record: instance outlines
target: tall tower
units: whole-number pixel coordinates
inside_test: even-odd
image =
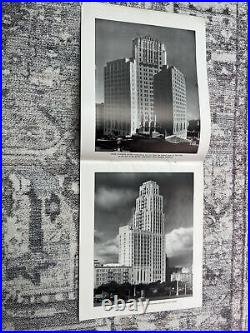
[[[149,231],[153,233],[162,233],[164,226],[163,201],[163,196],[159,194],[159,187],[156,182],[152,181],[147,181],[142,184],[139,189],[139,196],[136,200],[136,205],[133,222],[134,222],[134,228],[145,231]]]
[[[119,263],[122,265],[132,265],[132,282],[136,284],[143,283],[149,283],[159,281],[165,281],[165,277],[166,267],[164,222],[163,201],[163,196],[159,194],[159,187],[157,183],[153,181],[147,181],[140,186],[139,192],[139,196],[136,200],[136,206],[132,224],[124,227],[119,227]]]
[[[154,99],[153,85],[153,81],[154,75],[158,73],[161,69],[163,65],[167,65],[167,55],[165,45],[159,41],[150,37],[149,35],[144,37],[139,37],[133,40],[133,57],[135,60],[137,71],[137,89],[138,107],[137,128],[141,131],[145,133],[150,133],[155,126]]]

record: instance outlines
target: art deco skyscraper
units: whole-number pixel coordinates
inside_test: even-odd
[[[132,268],[131,277],[133,284],[145,283],[149,283],[157,281],[165,281],[166,260],[165,249],[164,216],[163,207],[163,197],[159,192],[159,185],[153,181],[147,181],[140,186],[138,198],[136,200],[136,205],[132,223],[129,225],[119,228],[119,264],[133,267]]]
[[[133,135],[138,131],[146,133],[150,133],[156,125],[156,118],[154,110],[154,100],[153,81],[154,75],[158,73],[163,66],[167,64],[167,57],[165,45],[159,41],[154,39],[149,36],[144,37],[139,37],[133,40],[132,45],[132,58],[118,59],[107,63],[104,69],[104,134],[121,135]]]
[[[137,127],[140,131],[148,133],[152,130],[155,126],[156,119],[154,111],[154,100],[153,81],[154,75],[158,73],[162,68],[162,66],[167,65],[167,54],[165,46],[163,43],[149,36],[139,37],[133,40],[133,56],[136,65],[137,85],[138,106],[138,110]]]

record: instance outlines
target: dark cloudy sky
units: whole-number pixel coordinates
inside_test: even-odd
[[[118,237],[119,227],[128,224],[132,217],[135,206],[135,200],[138,196],[139,191],[139,187],[144,181],[153,180],[160,186],[160,193],[164,199],[165,226],[166,238],[166,251],[172,265],[188,266],[192,265],[193,214],[193,173],[122,173],[95,173],[95,258],[100,260],[105,263],[113,263],[118,262]]]
[[[130,23],[119,22],[106,20],[97,19],[96,22],[96,102],[99,103],[104,101],[103,73],[106,62],[118,59],[132,56],[132,40],[137,37],[148,35],[159,40],[166,45],[168,64],[175,66],[183,72],[186,78],[187,94],[187,115],[188,119],[200,119],[198,96],[195,47],[195,32],[186,30],[160,27]]]

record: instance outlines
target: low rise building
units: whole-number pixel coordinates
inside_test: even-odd
[[[126,283],[130,282],[131,278],[131,267],[127,266],[120,265],[114,264],[113,265],[109,264],[105,264],[101,265],[95,265],[94,274],[95,274],[94,278],[94,282],[95,288],[96,288],[104,284],[110,283],[110,282],[114,281],[120,284]]]
[[[171,282],[176,281],[185,283],[190,286],[192,286],[192,273],[190,269],[184,267],[178,272],[173,272],[171,275]]]

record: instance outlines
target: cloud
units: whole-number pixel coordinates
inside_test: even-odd
[[[95,198],[95,202],[98,207],[103,209],[106,210],[111,210],[119,206],[119,205],[128,203],[128,202],[137,195],[134,191],[128,189],[124,190],[116,189],[108,189],[104,187],[101,187],[97,192]]]
[[[94,232],[94,242],[97,243],[101,242],[103,238],[104,234],[104,232],[100,231],[95,229]]]
[[[116,236],[116,237],[110,240],[105,241],[100,243],[95,243],[95,259],[99,260],[100,262],[105,263],[118,262],[118,254],[119,250],[118,246],[119,242],[119,235]]]
[[[169,257],[168,263],[168,267],[187,267],[191,268],[193,263],[193,255],[192,251],[190,251],[186,253],[179,256],[174,257],[170,258]]]
[[[192,255],[193,247],[193,229],[192,227],[188,228],[186,228],[180,227],[182,228],[175,229],[173,230],[165,236],[166,242],[166,251],[168,258],[172,258],[190,256],[191,253]]]

